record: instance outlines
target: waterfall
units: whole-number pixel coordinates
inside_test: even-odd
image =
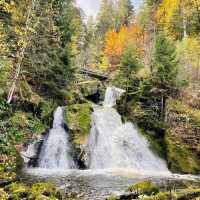
[[[58,168],[68,169],[73,168],[74,164],[72,157],[70,155],[70,147],[68,139],[68,134],[63,127],[64,123],[63,111],[62,107],[58,107],[54,113],[54,116],[53,127],[50,131],[48,137],[44,143],[42,147],[41,152],[39,156],[39,167],[41,168],[45,168],[49,169]]]
[[[120,168],[131,168],[137,171],[153,171],[168,172],[168,170],[165,161],[160,158],[156,155],[150,150],[148,141],[145,138],[137,129],[132,123],[122,123],[121,117],[113,107],[115,105],[117,98],[121,96],[125,91],[114,87],[108,87],[106,93],[104,102],[103,107],[94,106],[94,110],[92,118],[92,126],[89,139],[89,161],[88,165],[90,169]]]

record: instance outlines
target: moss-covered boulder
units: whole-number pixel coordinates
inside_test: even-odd
[[[9,199],[9,195],[2,189],[0,189],[0,199],[3,200],[8,200]]]
[[[60,191],[57,190],[52,184],[46,183],[36,183],[34,184],[33,184],[30,190],[29,200],[30,199],[34,200],[37,199],[35,200],[49,199],[53,200],[53,199],[57,200],[55,199],[62,199],[63,196]]]
[[[11,184],[6,186],[3,194],[5,197],[9,196],[9,199],[16,200],[26,199],[33,200],[62,200],[63,198],[63,194],[59,191],[51,184],[47,183],[36,183],[31,186],[31,187],[19,182],[15,182]]]
[[[165,192],[160,192],[155,195],[148,196],[144,196],[140,199],[147,200],[165,200],[174,199],[175,200],[176,198],[176,194],[175,193]]]
[[[3,186],[4,186],[14,181],[16,181],[17,162],[18,162],[16,157],[14,155],[10,156],[2,154],[1,156],[0,154],[0,185]]]
[[[167,161],[169,168],[172,172],[179,173],[187,173],[194,174],[198,173],[200,169],[199,165],[200,163],[198,158],[185,144],[180,141],[180,139],[173,135],[173,130],[169,130],[166,134],[165,138],[166,142],[167,152]]]
[[[85,97],[93,95],[99,92],[103,89],[102,83],[100,81],[96,80],[91,80],[87,81],[83,81],[78,84],[79,89],[82,95]]]
[[[200,199],[200,188],[189,188],[187,189],[186,189],[180,192],[180,193],[177,198],[177,200],[189,200],[193,199],[191,200],[196,199],[194,200]]]
[[[82,104],[76,104],[68,106],[65,107],[66,119],[67,124],[70,130],[70,132],[72,136],[73,143],[76,145],[83,145],[87,143],[88,136],[90,131],[91,123],[91,110],[92,106],[91,103],[84,103]]]
[[[131,192],[135,193],[139,195],[141,194],[148,195],[157,194],[159,191],[159,186],[156,184],[150,181],[143,181],[141,182],[140,182],[129,187],[127,191],[130,192]]]
[[[19,183],[15,182],[16,183],[13,183],[5,187],[5,191],[8,193],[11,198],[11,199],[15,200],[19,200],[25,198],[29,199],[28,198],[30,192],[30,188],[24,184],[23,183]]]

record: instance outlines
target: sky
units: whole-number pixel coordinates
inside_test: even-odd
[[[79,7],[83,9],[83,10],[87,16],[93,16],[95,17],[98,11],[100,6],[100,1],[102,0],[77,0],[77,3]],[[134,6],[137,11],[142,2],[142,0],[132,0]]]

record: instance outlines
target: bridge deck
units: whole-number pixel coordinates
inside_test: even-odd
[[[83,74],[87,74],[92,77],[99,78],[97,79],[105,80],[109,78],[109,75],[105,73],[100,72],[100,71],[88,69],[89,68],[81,68],[80,67],[79,72]]]

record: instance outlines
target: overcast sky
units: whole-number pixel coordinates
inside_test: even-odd
[[[87,16],[91,16],[91,15],[95,17],[99,9],[101,0],[77,0],[77,3],[79,7],[81,7]],[[142,2],[142,0],[132,0],[133,3],[136,10],[138,9]]]

